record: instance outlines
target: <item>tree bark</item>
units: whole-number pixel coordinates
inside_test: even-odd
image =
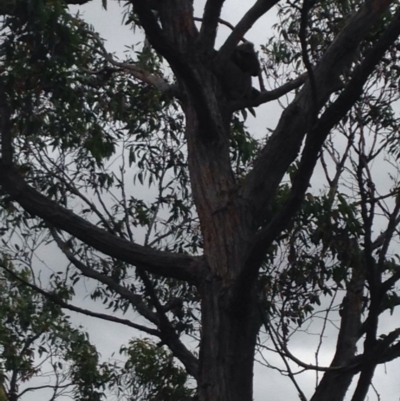
[[[257,303],[256,276],[249,277],[241,293],[235,291],[239,277],[245,268],[250,245],[255,234],[255,228],[251,226],[251,219],[246,218],[246,206],[237,196],[237,184],[231,169],[229,150],[230,126],[231,115],[214,77],[208,72],[199,68],[195,73],[203,83],[203,95],[209,107],[207,113],[191,101],[191,93],[189,89],[184,98],[188,100],[184,107],[187,123],[186,132],[192,189],[204,240],[204,251],[208,273],[199,286],[201,299],[202,321],[198,383],[198,401],[244,401],[251,400],[253,396],[253,375],[254,353],[257,336],[260,326],[260,318]]]
[[[214,278],[209,282],[205,283],[201,290],[202,300],[202,332],[200,348],[200,366],[198,391],[200,401],[244,401],[251,400],[253,396],[253,365],[256,340],[260,325],[257,305],[256,292],[254,290],[239,310],[233,309],[230,299],[229,293],[220,279]]]

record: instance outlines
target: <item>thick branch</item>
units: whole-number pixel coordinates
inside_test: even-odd
[[[253,171],[249,174],[243,186],[242,195],[248,202],[251,209],[255,211],[254,215],[262,218],[267,215],[269,204],[287,169],[297,156],[306,132],[310,129],[313,122],[313,106],[311,85],[308,81],[290,106],[285,110],[277,127],[255,164]],[[350,19],[322,58],[314,73],[316,87],[318,88],[318,105],[320,109],[337,87],[342,71],[352,63],[352,58],[359,44],[370,30],[374,23],[377,22],[390,3],[390,1],[373,0],[368,2]],[[352,105],[355,101],[353,97],[349,96]],[[380,60],[374,60],[374,66]],[[268,172],[268,181],[264,178]]]
[[[387,348],[385,352],[384,352],[380,355],[378,363],[381,364],[389,362],[399,357],[400,357],[400,342],[398,342],[392,346]]]
[[[372,383],[372,379],[375,371],[376,365],[377,364],[370,364],[362,369],[360,374],[356,388],[351,399],[351,401],[364,401],[367,394],[370,386]]]
[[[279,213],[274,217],[269,225],[258,233],[251,263],[255,269],[262,259],[266,248],[281,230],[286,226],[301,204],[323,143],[332,129],[347,113],[360,96],[364,84],[386,51],[400,34],[400,12],[398,12],[389,26],[368,54],[362,63],[355,71],[352,79],[345,89],[334,103],[328,108],[308,135],[305,147],[302,154],[299,168],[294,181],[288,201]],[[269,154],[271,149],[275,149],[282,158],[286,157],[285,152],[287,139],[283,132],[278,127],[276,132],[282,134],[281,138],[274,134],[274,143],[263,152],[269,155],[277,164],[281,161],[276,159],[273,154]],[[267,167],[266,171],[280,168],[270,164],[269,160],[258,160]],[[293,120],[299,121],[301,110],[289,110],[293,114]],[[280,123],[283,129],[288,124],[288,130],[295,130],[290,121]],[[265,183],[259,181],[259,185],[264,185],[266,193],[270,192],[266,185],[271,185],[270,181]],[[261,171],[256,167],[252,173],[258,171],[261,177],[258,181],[263,179]],[[301,126],[297,126],[297,130],[301,131]],[[249,180],[258,180],[255,176]],[[260,191],[256,186],[253,191]],[[275,148],[279,144],[281,149]],[[290,114],[285,117],[290,117]]]
[[[365,281],[362,262],[359,261],[358,266],[353,267],[352,277],[347,289],[346,295],[343,302],[342,317],[337,342],[335,355],[330,366],[347,366],[347,368],[339,371],[326,371],[314,394],[311,401],[342,401],[351,383],[353,377],[357,372],[358,365],[354,363],[357,357],[355,357],[363,301],[363,289]]]
[[[139,264],[143,268],[152,273],[195,283],[199,281],[202,269],[201,264],[201,258],[186,255],[160,251],[136,244],[111,234],[78,216],[69,210],[49,199],[27,184],[24,180],[14,169],[0,165],[0,186],[7,193],[28,212],[44,220],[59,229],[65,231],[105,254],[133,265]]]
[[[171,22],[168,27],[161,29],[154,17],[152,12],[143,0],[129,0],[133,5],[135,10],[145,31],[147,38],[155,50],[163,56],[168,62],[176,76],[179,83],[186,86],[191,95],[196,107],[204,132],[218,132],[218,122],[214,121],[213,116],[213,106],[205,94],[204,80],[193,67],[192,61],[193,49],[192,50],[193,42],[196,38],[197,31],[194,24],[193,15],[186,15],[178,19],[178,27]],[[171,36],[174,38],[175,42],[171,42]],[[163,7],[168,7],[168,5],[163,4]],[[182,20],[187,21],[183,25]],[[165,32],[169,32],[168,38]],[[175,39],[178,37],[179,41]]]
[[[302,55],[303,62],[307,70],[310,82],[312,102],[313,102],[313,108],[312,113],[314,118],[317,118],[318,114],[318,100],[317,91],[313,69],[308,52],[307,40],[307,29],[309,22],[309,14],[311,6],[310,0],[303,0],[303,4],[301,12],[301,22],[300,26],[299,37],[301,45]]]
[[[400,343],[398,339],[400,335],[400,328],[396,328],[390,332],[386,335],[381,335],[381,337],[369,351],[355,357],[351,368],[356,370],[361,371],[363,367],[369,364],[380,364],[388,362],[399,357],[400,355]]]
[[[26,388],[18,394],[18,398],[21,399],[23,395],[24,395],[29,392],[37,392],[38,390],[47,389],[59,390],[60,389],[65,389],[74,385],[73,383],[67,383],[69,384],[61,385],[57,384],[53,385],[44,385],[32,387],[28,387]],[[49,400],[52,401],[52,399]]]
[[[226,0],[208,0],[205,6],[205,10],[203,15],[203,19],[199,39],[203,46],[206,50],[210,50],[214,48],[215,38],[216,40],[217,29],[222,8],[223,4]]]
[[[169,63],[174,70],[183,76],[192,75],[190,70],[181,52],[167,38],[164,32],[161,28],[146,1],[140,0],[130,0],[134,7],[134,11],[139,17],[141,23],[145,31],[146,37],[156,51],[166,58]]]
[[[279,0],[257,0],[255,4],[252,6],[238,23],[229,36],[219,51],[219,61],[222,63],[229,59],[230,56],[239,42],[250,29],[256,21],[272,8],[273,6],[277,4]]]

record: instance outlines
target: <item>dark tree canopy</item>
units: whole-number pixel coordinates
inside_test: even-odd
[[[48,336],[58,339],[63,331],[82,338],[78,349],[69,336],[54,342],[56,349],[70,349],[72,367],[65,376],[74,387],[75,400],[105,399],[106,389],[114,388],[120,398],[145,400],[252,401],[254,358],[278,355],[283,363],[276,367],[293,383],[301,400],[324,401],[365,400],[377,366],[400,357],[400,329],[394,318],[380,326],[381,316],[394,313],[399,301],[400,257],[396,250],[400,218],[399,121],[395,106],[399,98],[400,10],[397,2],[388,0],[310,1],[255,0],[235,26],[220,17],[223,11],[236,6],[234,1],[206,0],[201,8],[196,0],[132,0],[121,2],[121,21],[110,21],[110,26],[124,23],[133,29],[132,38],[122,38],[130,46],[120,58],[71,5],[82,6],[90,0],[4,0],[0,2],[1,28],[0,59],[0,124],[1,146],[0,173],[0,230],[4,289],[21,288],[21,301],[15,309],[4,300],[0,315],[1,377],[0,400],[17,401],[23,394],[18,387],[26,370],[34,377],[32,353],[20,358],[9,352],[13,332],[21,345]],[[139,330],[149,339],[135,340],[121,349],[129,360],[122,369],[100,364],[96,352],[80,331],[68,325],[61,310],[72,310]],[[312,325],[318,329],[315,363],[301,360],[291,351],[291,340]],[[278,21],[264,42],[253,47],[246,39],[255,23],[264,21],[274,14]],[[28,311],[22,304],[38,298],[37,316],[48,313],[60,322],[57,330],[39,318],[39,325],[23,321]],[[104,314],[76,305],[75,289],[83,279],[91,299],[106,306]],[[318,357],[328,325],[337,338],[331,364],[321,366]],[[53,252],[56,245],[65,263],[47,261],[54,274],[42,281],[36,255]],[[315,394],[304,394],[295,377],[299,370],[318,371]],[[259,126],[257,117],[280,109],[277,125]],[[82,349],[90,356],[91,368],[77,357]],[[220,30],[222,24],[228,33],[219,48]],[[9,327],[10,312],[22,317]],[[143,43],[137,43],[137,33],[143,33]],[[22,335],[24,323],[30,331]]]

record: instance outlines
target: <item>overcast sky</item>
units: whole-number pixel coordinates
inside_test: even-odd
[[[121,55],[126,47],[136,43],[141,39],[125,26],[121,25],[122,15],[120,6],[114,1],[109,1],[107,11],[103,10],[100,0],[96,0],[84,6],[71,8],[83,13],[84,19],[93,25],[103,38],[107,39],[106,46],[109,52],[116,52]],[[120,347],[137,334],[130,328],[109,323],[84,316],[72,314],[75,324],[82,324],[88,331],[91,339],[96,345],[104,358],[110,357],[112,352],[117,352]],[[285,401],[298,399],[296,391],[288,378],[280,375],[277,371],[271,370],[256,364],[254,381],[255,391],[254,397],[256,401]],[[382,401],[398,401],[400,393],[400,381],[398,377],[400,369],[400,362],[388,364],[387,371],[385,366],[378,367],[374,382],[382,397]],[[303,334],[296,337],[291,349],[294,355],[305,362],[314,363],[314,351],[317,340],[316,336]],[[264,107],[262,112],[258,111],[258,118],[252,125],[252,129],[261,138],[266,132],[266,128],[274,128],[279,114],[279,107],[275,105]],[[253,2],[240,0],[227,0],[222,17],[234,25]],[[256,24],[246,37],[257,45],[265,43],[271,31],[271,26],[275,20],[273,16]],[[328,365],[332,356],[332,346],[336,338],[337,331],[333,326],[329,326],[326,335],[326,341],[328,345],[321,354],[320,363]],[[298,379],[306,396],[311,396],[315,385],[315,372],[309,372]],[[49,253],[47,249],[47,262],[49,266],[55,266],[59,263],[64,263],[62,256],[55,251]],[[74,303],[79,304],[92,310],[102,311],[101,307],[83,296]],[[196,9],[196,15],[200,17],[204,1],[195,1]],[[228,28],[222,26],[219,32],[221,40],[229,33]],[[268,355],[269,363],[279,363],[279,359],[275,356]],[[36,398],[34,393],[28,397],[33,401],[43,401],[41,396]],[[374,394],[370,392],[370,399],[377,399]],[[313,182],[319,182],[317,177]],[[86,292],[82,288],[82,294]]]

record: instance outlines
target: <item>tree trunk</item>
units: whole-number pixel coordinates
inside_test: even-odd
[[[196,76],[201,76],[203,101],[200,107],[192,97],[189,89],[184,98],[188,100],[184,105],[189,158],[189,167],[193,194],[204,240],[204,254],[209,274],[198,287],[201,298],[202,322],[200,348],[200,361],[198,381],[198,401],[251,401],[253,397],[253,365],[256,340],[260,325],[260,320],[257,302],[256,275],[247,279],[243,290],[237,291],[239,278],[245,267],[250,245],[255,234],[255,229],[251,226],[252,219],[245,215],[246,208],[237,197],[237,185],[231,166],[229,150],[231,113],[216,83],[215,77],[207,71],[199,68],[196,72]]]
[[[253,362],[257,335],[260,326],[256,294],[255,290],[240,310],[233,310],[230,300],[229,290],[224,287],[221,280],[215,278],[205,284],[201,290],[202,300],[202,334],[200,348],[199,397],[199,401],[251,401],[253,394]]]

